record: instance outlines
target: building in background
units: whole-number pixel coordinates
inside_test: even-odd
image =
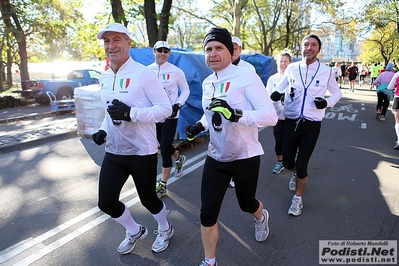
[[[322,57],[321,56],[322,61],[339,62],[345,61],[347,62],[358,61],[358,57],[360,56],[360,52],[362,40],[360,40],[356,37],[350,40],[351,39],[344,38],[342,32],[339,30],[337,30],[334,35],[331,35],[326,37],[322,37],[322,49],[321,53]]]

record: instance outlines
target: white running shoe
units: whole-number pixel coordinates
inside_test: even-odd
[[[295,196],[294,196],[292,200],[292,203],[288,211],[288,213],[289,215],[298,216],[302,213],[303,203],[302,204],[302,199]]]
[[[199,266],[209,266],[209,264],[204,261],[203,260]],[[214,266],[217,266],[218,265],[216,261],[215,262]]]
[[[163,251],[168,247],[170,238],[173,236],[174,230],[174,229],[170,223],[169,224],[169,229],[165,231],[161,231],[155,230],[154,233],[158,235],[157,236],[152,246],[152,251],[156,252],[157,253]]]
[[[289,183],[289,189],[292,191],[296,191],[296,177],[297,177],[295,173],[293,173]]]
[[[140,231],[135,235],[131,235],[127,230],[126,233],[126,238],[122,241],[117,250],[120,254],[127,254],[131,252],[134,248],[138,241],[143,239],[147,236],[148,232],[147,228],[141,225],[140,226]]]
[[[269,229],[268,224],[269,214],[267,210],[263,208],[262,213],[262,214],[264,218],[263,222],[260,223],[255,220],[255,237],[256,241],[260,242],[265,241],[269,234]]]

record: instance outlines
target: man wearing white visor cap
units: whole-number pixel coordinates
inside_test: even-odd
[[[242,43],[239,37],[233,36],[232,39],[234,50],[232,57],[232,64],[237,66],[250,69],[256,72],[255,67],[251,64],[245,61],[240,58],[240,55],[242,51]]]
[[[103,122],[98,131],[91,136],[96,145],[105,145],[105,154],[102,162],[99,176],[98,203],[98,208],[124,227],[126,236],[117,249],[120,254],[127,254],[133,251],[135,245],[148,235],[148,229],[134,219],[127,205],[119,200],[120,193],[127,180],[131,176],[134,182],[140,202],[152,214],[158,225],[156,232],[157,236],[151,248],[153,252],[161,252],[168,247],[170,239],[173,235],[174,229],[167,219],[166,205],[158,198],[155,190],[157,174],[157,158],[158,148],[156,136],[156,123],[169,117],[172,112],[172,107],[162,85],[157,78],[148,68],[132,59],[130,55],[131,39],[127,28],[120,23],[111,23],[103,28],[97,35],[98,39],[103,40],[104,50],[110,61],[110,68],[100,76],[101,98],[106,113]],[[135,219],[141,219],[138,215]]]

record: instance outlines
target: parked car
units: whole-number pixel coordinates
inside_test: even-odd
[[[50,104],[50,99],[47,92],[51,92],[52,94],[56,96],[56,100],[63,100],[72,99],[74,94],[74,89],[77,87],[90,85],[99,83],[99,79],[101,72],[95,70],[89,69],[78,69],[72,71],[67,74],[67,79],[27,80],[21,82],[22,91],[13,91],[16,92],[21,93],[21,96],[30,99],[34,98],[36,102],[42,105],[46,105]]]

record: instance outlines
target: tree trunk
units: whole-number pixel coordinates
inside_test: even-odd
[[[291,23],[292,9],[287,9],[286,12],[287,12],[286,17],[285,27],[286,33],[285,41],[284,46],[286,48],[288,48],[290,43],[291,29]]]
[[[173,0],[164,0],[162,10],[159,16],[159,29],[157,24],[158,18],[156,11],[155,0],[144,0],[144,9],[148,36],[149,42],[150,47],[153,47],[156,42],[160,40],[166,41],[167,39],[169,24],[170,12],[172,5]]]
[[[2,91],[4,90],[5,74],[5,70],[4,65],[5,63],[3,59],[3,52],[5,45],[5,38],[3,35],[0,45],[0,91]]]
[[[163,7],[161,13],[159,17],[160,24],[158,34],[158,40],[162,40],[166,41],[167,40],[169,25],[170,12],[172,5],[172,0],[164,0]]]
[[[12,58],[11,49],[7,48],[7,75],[6,79],[7,85],[10,89],[13,85],[12,72]]]
[[[126,28],[128,24],[128,22],[126,19],[126,18],[122,5],[121,0],[110,0],[112,9],[112,15],[116,23],[117,22],[123,24]]]
[[[148,36],[150,48],[151,47],[155,46],[154,45],[158,40],[157,15],[155,9],[155,4],[154,0],[145,0],[144,3],[144,9]]]
[[[233,6],[234,12],[234,19],[233,23],[234,23],[233,35],[239,37],[240,37],[241,21],[243,4],[243,0],[238,0],[240,1],[234,1],[234,8]]]

